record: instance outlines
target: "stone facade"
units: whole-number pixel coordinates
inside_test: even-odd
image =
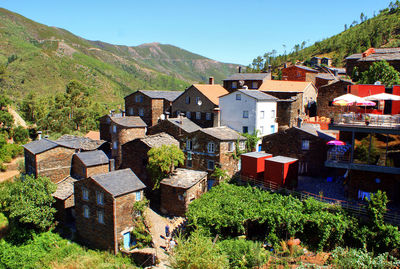
[[[282,80],[295,81],[306,81],[315,83],[315,78],[318,72],[314,70],[314,71],[299,67],[300,66],[292,66],[282,69]]]
[[[326,144],[327,140],[295,127],[283,131],[262,137],[262,150],[275,156],[280,155],[298,159],[299,161],[299,173],[302,174],[314,176],[320,176],[327,172],[324,163],[326,159],[328,147]],[[308,143],[308,146],[304,145]],[[329,140],[335,139],[333,138]],[[309,142],[302,142],[307,141]]]
[[[107,162],[107,164],[103,164],[92,166],[87,167],[81,160],[74,155],[73,159],[72,160],[72,166],[71,175],[72,175],[76,178],[81,178],[79,179],[87,178],[93,175],[105,173],[110,171],[110,166]]]
[[[290,127],[297,126],[299,116],[304,116],[304,109],[302,101],[303,99],[303,93],[294,93],[276,92],[273,93],[267,93],[279,98],[277,105],[277,118],[278,126],[282,127],[286,126]]]
[[[164,121],[160,121],[157,125],[148,128],[147,135],[151,135],[164,132],[170,135],[179,141],[183,141],[182,139],[189,133],[185,131],[185,130],[167,120],[162,120]]]
[[[240,88],[239,84],[239,80],[224,80],[223,83],[223,87],[229,91],[229,92],[233,92]],[[261,85],[263,82],[263,80],[245,80],[242,82],[244,82],[243,86],[247,86],[248,89],[258,89]],[[235,84],[236,86],[235,88],[232,84]],[[271,79],[271,77],[268,78]]]
[[[321,117],[332,117],[336,113],[340,113],[341,108],[337,106],[333,106],[332,103],[333,99],[337,97],[347,93],[348,86],[353,84],[352,82],[341,80],[337,81],[337,82],[327,85],[320,87],[319,90],[317,100],[317,115]]]
[[[104,117],[99,118],[99,125],[100,135],[100,139],[109,142],[111,142],[111,119],[109,115],[102,116]]]

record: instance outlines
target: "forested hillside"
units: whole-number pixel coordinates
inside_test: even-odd
[[[344,58],[354,53],[360,53],[371,47],[396,47],[400,46],[400,2],[396,1],[395,3],[391,3],[388,8],[382,10],[376,15],[369,19],[361,12],[360,18],[356,18],[350,25],[344,25],[344,31],[332,37],[316,42],[312,45],[307,47],[304,41],[294,46],[288,54],[277,55],[276,50],[266,53],[262,56],[259,56],[253,60],[252,64],[249,65],[249,69],[256,72],[262,70],[266,70],[270,64],[274,70],[285,62],[307,61],[314,56],[331,57],[335,66],[344,66]]]

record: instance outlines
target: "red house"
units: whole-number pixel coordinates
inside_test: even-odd
[[[287,67],[282,69],[282,80],[293,81],[304,81],[311,82],[315,83],[315,78],[318,73],[318,71],[314,69],[304,66],[296,65],[292,65],[294,66]]]
[[[276,183],[280,186],[289,187],[296,187],[298,180],[298,159],[281,156],[275,156],[277,157],[268,158],[264,160],[265,164],[264,181]]]
[[[260,179],[262,180],[264,174],[265,166],[265,159],[273,157],[272,156],[272,154],[261,152],[250,152],[241,155],[241,174],[242,176],[254,179]]]
[[[400,114],[400,101],[392,101],[392,114]],[[394,86],[393,85],[393,89],[392,94],[396,95],[400,95],[400,86],[398,85]]]

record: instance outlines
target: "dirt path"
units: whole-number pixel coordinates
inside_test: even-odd
[[[11,161],[11,163],[5,164],[7,167],[7,171],[3,172],[0,172],[0,182],[2,182],[11,179],[15,176],[19,175],[20,174],[18,170],[18,162],[21,160],[23,160],[23,157],[19,157]]]
[[[13,116],[15,125],[17,126],[21,126],[25,128],[27,128],[27,125],[23,118],[12,108],[10,106],[8,109],[9,113]]]

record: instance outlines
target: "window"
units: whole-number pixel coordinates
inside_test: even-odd
[[[98,210],[97,213],[98,222],[102,224],[104,224],[104,214],[103,210]]]
[[[264,132],[264,127],[262,126],[260,126],[260,134],[263,134]]]
[[[106,122],[108,123],[112,122],[111,121],[110,117],[107,117]]]
[[[136,201],[140,201],[141,199],[141,191],[137,191],[139,192],[136,192],[136,196],[135,199]]]
[[[201,97],[196,97],[196,103],[198,106],[200,102],[201,105],[200,101],[201,103],[200,98]]]
[[[113,127],[113,133],[116,133],[117,131],[117,126],[115,125],[113,125],[112,129]]]
[[[83,207],[83,214],[85,218],[89,218],[90,216],[90,214],[89,207],[85,205]]]
[[[212,113],[208,112],[206,114],[206,120],[211,120],[211,114]]]
[[[142,95],[138,95],[135,97],[135,101],[138,103],[142,103],[143,101],[143,96]]]
[[[215,151],[215,144],[213,142],[209,142],[207,146],[208,153],[214,153]]]
[[[138,112],[139,110],[139,116],[144,116],[144,109],[143,108],[139,108]]]
[[[130,116],[134,115],[134,110],[131,106],[129,109],[129,115],[132,115]]]
[[[248,118],[249,116],[249,115],[248,111],[243,111],[243,118]]]
[[[302,150],[309,150],[309,140],[302,140]]]
[[[187,111],[189,112],[186,112],[186,117],[190,119],[191,117],[191,112]]]
[[[243,126],[242,129],[242,133],[248,133],[248,126]]]
[[[276,117],[275,110],[271,110],[271,117],[274,118]]]
[[[87,188],[83,187],[82,190],[82,199],[88,201],[89,199],[89,192]]]
[[[228,151],[230,152],[234,151],[235,147],[235,142],[229,142],[228,145]]]
[[[235,81],[233,82],[232,83],[232,88],[235,89],[237,88],[237,82]]]
[[[196,112],[196,119],[199,120],[201,119],[201,112]]]
[[[191,140],[187,140],[186,145],[186,150],[192,150],[192,141]]]
[[[96,194],[97,200],[97,204],[99,205],[103,205],[104,203],[104,194],[101,192],[97,192]]]
[[[240,150],[244,150],[245,148],[245,141],[240,141],[239,144],[239,148]]]
[[[214,161],[212,160],[208,160],[207,163],[207,169],[210,170],[214,170],[215,166],[214,168]]]
[[[118,146],[118,142],[116,141],[114,141],[113,144],[113,149],[116,150]]]
[[[190,104],[190,96],[186,96],[185,101],[186,104]]]
[[[252,82],[252,87],[253,89],[257,89],[258,87],[258,82]]]
[[[241,100],[241,94],[236,94],[236,100]]]
[[[192,165],[192,154],[193,153],[189,152],[187,154],[187,162],[186,163],[187,167],[192,167],[193,163]]]
[[[264,119],[264,111],[260,111],[260,119]]]

